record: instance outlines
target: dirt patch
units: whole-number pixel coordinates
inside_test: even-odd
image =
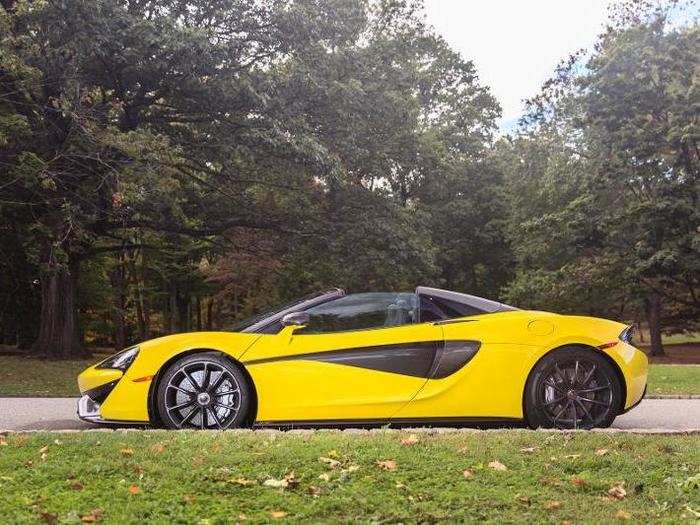
[[[700,343],[683,343],[679,344],[668,344],[664,345],[664,348],[666,355],[662,357],[649,357],[652,364],[700,364]],[[648,354],[649,349],[644,347],[642,349]]]

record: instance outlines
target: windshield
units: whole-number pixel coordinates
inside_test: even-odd
[[[273,318],[277,315],[292,309],[296,306],[303,304],[331,293],[343,293],[338,290],[328,290],[330,291],[316,292],[303,297],[276,307],[268,311],[251,316],[243,320],[237,322],[224,329],[235,332],[250,331],[248,329],[260,324],[264,324],[265,319]]]

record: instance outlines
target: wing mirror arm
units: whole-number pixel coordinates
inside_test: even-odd
[[[302,327],[308,324],[310,320],[310,315],[306,312],[301,311],[299,312],[291,312],[283,316],[281,320],[282,327],[292,327],[293,329]]]

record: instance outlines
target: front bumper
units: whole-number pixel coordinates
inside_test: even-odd
[[[88,395],[84,395],[78,400],[77,413],[79,418],[85,421],[93,423],[105,423],[100,414],[100,404],[91,399]]]
[[[109,423],[111,422],[103,419],[101,413],[101,405],[107,398],[114,389],[119,381],[119,379],[114,380],[83,392],[83,396],[78,400],[77,413],[79,418],[85,421],[93,423]]]

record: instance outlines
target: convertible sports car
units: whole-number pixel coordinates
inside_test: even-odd
[[[79,374],[78,382],[82,395],[77,409],[80,417],[90,422],[126,424],[143,423],[175,428],[221,429],[250,425],[293,426],[400,424],[456,424],[502,421],[525,422],[532,427],[585,428],[609,426],[617,415],[640,403],[646,390],[647,357],[632,345],[633,328],[608,320],[523,310],[475,296],[420,286],[412,293],[370,293],[346,294],[340,288],[315,294],[250,320],[230,331],[178,334],[150,340],[116,354]]]

